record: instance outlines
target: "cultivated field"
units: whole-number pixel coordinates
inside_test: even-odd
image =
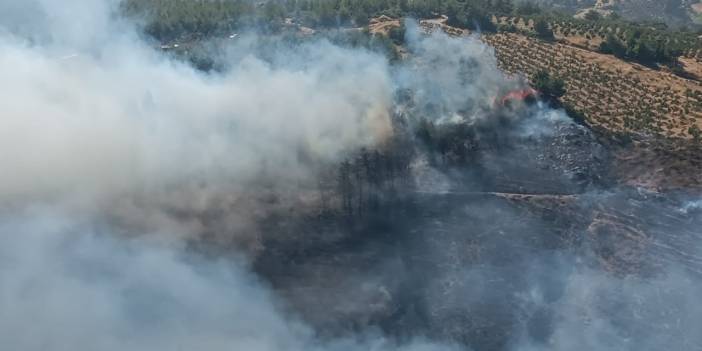
[[[663,135],[669,137],[691,139],[702,124],[702,85],[697,81],[685,79],[664,71],[655,70],[606,55],[589,51],[563,44],[546,42],[518,34],[506,33],[483,35],[484,40],[495,48],[495,52],[502,69],[509,73],[531,75],[541,70],[547,70],[550,74],[563,78],[568,89],[562,101],[585,115],[587,122],[596,127],[601,127],[611,131],[621,131],[630,133]]]

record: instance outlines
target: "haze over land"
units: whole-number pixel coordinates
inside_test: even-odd
[[[564,83],[546,71],[534,76],[505,73],[495,50],[476,30],[456,37],[428,27],[448,28],[447,18],[371,21],[391,24],[374,35],[353,25],[307,27],[292,20],[268,26],[252,19],[250,25],[220,32],[158,36],[142,17],[124,16],[124,3],[117,1],[0,0],[0,85],[5,95],[0,110],[0,233],[0,345],[9,350],[417,350],[700,350],[702,275],[700,190],[682,160],[675,178],[636,183],[621,150],[631,152],[669,142],[668,136],[606,129],[568,109]],[[670,142],[692,145],[699,140],[687,134]]]

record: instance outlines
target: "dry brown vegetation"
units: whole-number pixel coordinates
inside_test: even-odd
[[[681,189],[702,189],[702,147],[688,142],[680,142],[659,139],[655,140],[634,141],[631,145],[615,149],[615,155],[616,159],[613,163],[614,176],[623,184],[654,190]]]
[[[571,45],[590,50],[596,50],[604,39],[604,36],[597,35],[593,33],[570,28],[566,25],[558,23],[553,23],[552,28],[555,39]],[[534,30],[534,20],[517,17],[509,17],[503,16],[498,18],[494,17],[492,21],[498,25],[506,26],[511,25],[515,28],[521,31],[529,32]]]
[[[634,134],[663,136],[676,139],[693,139],[695,129],[702,129],[702,83],[696,80],[686,79],[662,70],[657,70],[592,51],[559,42],[549,42],[514,33],[483,34],[482,39],[494,48],[501,69],[511,74],[525,74],[528,78],[542,69],[565,80],[567,91],[562,101],[584,115],[587,123],[595,127],[610,131]],[[463,35],[466,31],[447,26],[444,18],[424,20],[419,23],[427,30],[439,28],[452,35]],[[370,28],[372,33],[384,33],[401,25],[399,20],[384,17],[372,20]],[[697,62],[694,58],[682,61],[690,67]],[[514,20],[516,24],[529,27],[533,24]]]
[[[551,20],[549,25],[553,32],[554,40],[569,45],[592,51],[598,51],[601,45],[609,34],[621,39],[632,29],[615,23],[601,22],[590,22],[586,21],[574,22],[566,20]],[[698,79],[702,78],[702,38],[698,37],[694,38],[687,35],[670,36],[666,38],[666,34],[658,34],[657,40],[662,41],[671,40],[684,47],[678,58],[682,70]],[[511,16],[492,17],[493,23],[502,28],[512,28],[512,31],[527,33],[534,31],[534,19]]]
[[[625,145],[613,145],[615,159],[613,173],[621,183],[656,190],[683,188],[702,188],[702,144],[693,141],[695,128],[702,129],[702,85],[699,81],[682,78],[664,70],[656,70],[611,56],[591,51],[563,42],[551,42],[516,33],[483,34],[482,40],[493,47],[500,68],[509,74],[532,76],[542,69],[564,80],[567,90],[561,101],[583,115],[587,124],[606,133],[634,136],[633,140]],[[439,28],[453,35],[467,34],[467,31],[454,31],[440,19],[421,21],[422,28],[427,31]],[[372,22],[373,32],[381,33],[400,26],[400,22],[389,17]],[[696,59],[683,59],[684,64],[696,64]]]
[[[702,84],[698,81],[688,80],[666,72],[623,61],[612,56],[589,51],[563,44],[546,42],[518,34],[504,33],[483,35],[483,40],[494,47],[499,64],[505,72],[530,76],[543,69],[564,79],[567,89],[562,101],[584,115],[586,123],[600,130],[622,134],[644,136],[625,146],[614,148],[616,160],[613,166],[616,178],[625,184],[656,190],[683,188],[702,188],[702,151],[698,142],[692,142],[695,128],[702,128]]]
[[[371,19],[368,26],[370,33],[375,34],[388,35],[391,29],[395,28],[399,28],[401,26],[401,22],[399,19],[395,19],[387,16],[382,16],[375,18]]]
[[[652,69],[636,64],[623,61],[611,56],[588,51],[559,43],[551,43],[521,35],[509,33],[501,33],[482,36],[484,40],[494,47],[499,64],[506,72],[514,74],[522,73],[530,76],[541,70],[545,70],[564,79],[568,90],[562,101],[585,115],[588,123],[612,131],[663,136],[688,139],[693,137],[689,129],[694,126],[702,127],[702,86],[699,82],[682,78],[666,72]]]

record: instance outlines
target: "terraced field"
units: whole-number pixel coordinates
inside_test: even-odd
[[[634,26],[604,21],[596,21],[578,20],[566,17],[558,19],[550,19],[548,22],[556,40],[582,48],[596,51],[601,43],[605,40],[607,35],[611,34],[620,40],[625,41],[627,31],[638,30],[641,36],[651,38],[655,41],[670,42],[670,48],[678,49],[684,58],[692,58],[698,62],[702,61],[702,40],[693,32],[667,32],[649,27]],[[529,32],[534,30],[534,18],[511,16],[493,16],[492,22],[505,29],[511,27],[515,30]]]
[[[659,136],[681,140],[701,139],[702,134],[702,82],[697,79],[686,79],[662,69],[658,70],[603,54],[587,49],[600,39],[593,37],[580,44],[575,34],[565,38],[562,28],[555,27],[556,42],[545,41],[522,34],[502,32],[495,34],[483,34],[482,39],[494,48],[500,68],[510,74],[531,76],[542,70],[565,80],[567,91],[562,101],[585,117],[585,121],[593,127],[612,132],[643,136]],[[452,35],[463,35],[468,32],[445,25],[446,17],[434,20],[423,20],[420,24],[427,31],[440,29]],[[386,18],[371,22],[371,32],[382,33],[391,27],[400,26],[399,21]],[[694,75],[699,65],[699,55],[680,58],[686,65],[685,69]],[[527,29],[533,23],[521,21],[513,22]],[[510,20],[504,18],[497,22],[504,24]]]
[[[609,56],[558,43],[547,42],[514,33],[500,33],[482,36],[484,40],[494,48],[499,64],[505,72],[530,76],[543,69],[564,79],[568,90],[562,101],[586,116],[588,124],[609,130],[646,135],[657,135],[676,138],[693,139],[702,124],[702,84],[698,81],[685,79],[667,72],[655,70]]]

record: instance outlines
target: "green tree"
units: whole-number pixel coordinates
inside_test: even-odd
[[[513,12],[514,10],[514,6],[511,0],[493,0],[492,7],[495,12],[502,14],[509,14]]]
[[[702,132],[698,126],[697,125],[693,125],[688,128],[688,133],[692,136],[695,141],[699,142],[702,136]]]
[[[539,18],[535,20],[534,25],[534,31],[537,37],[544,39],[549,40],[553,39],[554,35],[547,21],[543,18]]]
[[[598,11],[594,10],[590,9],[592,10],[589,10],[585,13],[583,18],[586,20],[591,21],[597,21],[602,19],[602,16]]]
[[[514,10],[515,14],[522,16],[528,16],[535,15],[541,13],[541,8],[536,4],[530,1],[525,1],[520,3],[519,3]]]
[[[405,36],[406,28],[404,22],[405,21],[402,21],[400,27],[395,27],[390,29],[388,35],[394,44],[399,45],[403,45],[405,42]]]
[[[541,70],[535,74],[532,80],[533,87],[541,93],[541,95],[549,100],[556,100],[563,96],[566,93],[565,84],[563,80],[557,77],[552,77],[547,71]]]
[[[617,57],[622,58],[626,55],[626,48],[612,33],[608,33],[604,41],[600,45],[599,51],[606,54],[611,54]]]

